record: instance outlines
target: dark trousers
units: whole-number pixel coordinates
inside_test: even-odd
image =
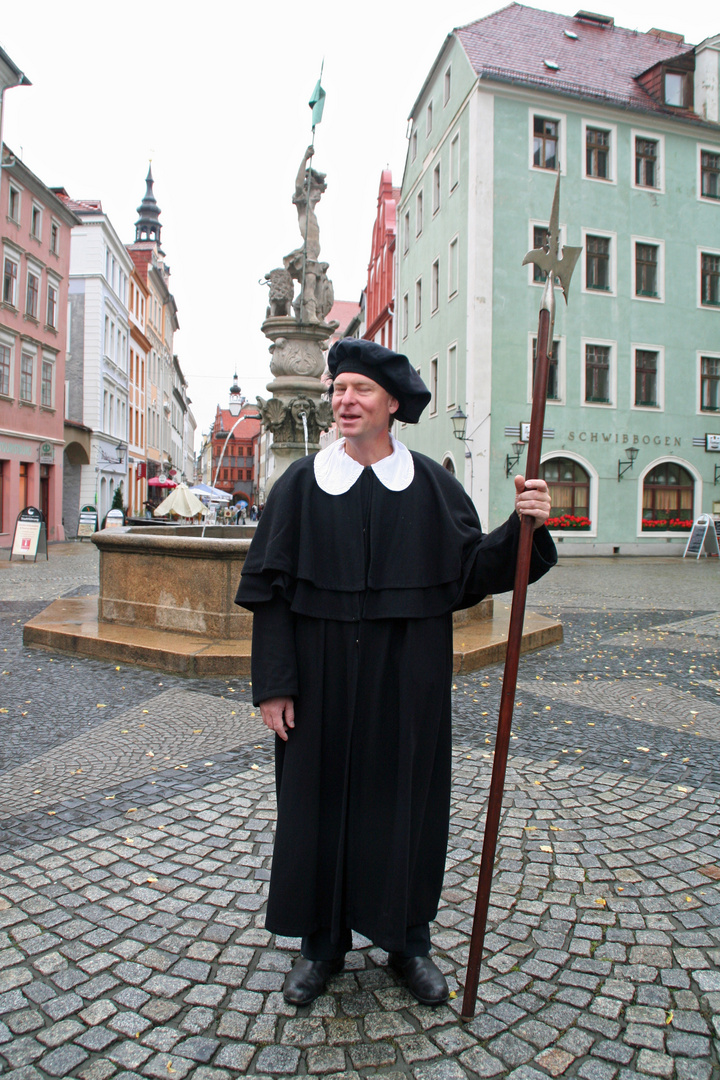
[[[301,951],[303,957],[315,961],[320,960],[329,961],[343,957],[352,948],[352,932],[348,929],[344,930],[339,942],[332,942],[331,937],[331,932],[329,928],[322,928],[312,934],[302,938]],[[417,956],[428,956],[431,946],[429,925],[425,923],[412,926],[407,928],[405,948],[398,955],[407,958]]]

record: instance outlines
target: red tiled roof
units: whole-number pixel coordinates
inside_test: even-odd
[[[350,323],[358,314],[360,310],[360,306],[358,302],[336,300],[333,305],[325,321],[328,322],[337,321],[339,324],[337,331],[332,336],[331,341],[338,340],[344,333]]]
[[[76,200],[69,197],[64,189],[52,189],[57,196],[64,204],[64,205],[77,214],[88,213],[99,214],[103,213],[102,205],[100,199],[92,199]]]
[[[536,9],[513,3],[499,11],[454,31],[479,77],[554,90],[570,95],[614,102],[621,106],[677,114],[649,95],[636,81],[638,76],[660,62],[676,59],[692,51],[693,47],[672,36],[664,37],[656,33],[641,33],[613,25]],[[545,60],[559,65],[556,71],[546,67]],[[578,37],[567,37],[566,30]]]

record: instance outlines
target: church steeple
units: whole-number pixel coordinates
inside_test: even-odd
[[[146,191],[142,201],[137,210],[139,216],[135,226],[136,233],[135,241],[153,240],[160,246],[161,226],[159,220],[160,210],[153,192],[153,179],[151,165],[149,165],[146,181]]]

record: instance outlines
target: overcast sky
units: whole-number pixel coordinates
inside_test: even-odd
[[[257,283],[299,243],[297,213],[291,201],[297,168],[311,136],[308,101],[324,58],[325,113],[316,135],[315,167],[327,173],[328,189],[318,208],[322,249],[338,299],[357,300],[365,284],[380,173],[388,165],[399,185],[405,160],[407,116],[447,33],[503,6],[492,0],[457,0],[453,3],[394,4],[379,0],[350,5],[331,0],[273,0],[265,3],[231,0],[126,0],[122,5],[86,0],[63,6],[55,0],[34,0],[34,4],[3,4],[0,44],[34,84],[7,92],[3,139],[48,186],[64,186],[73,198],[98,197],[122,240],[131,243],[149,158],[152,162],[166,254],[181,327],[175,341],[200,432],[209,429],[217,402],[226,405],[232,376],[236,369],[243,392],[252,401],[270,379],[268,344],[261,331],[268,291]],[[720,10],[699,0],[684,3],[593,0],[620,25],[644,31],[654,26],[680,33],[692,44],[720,31]],[[533,5],[573,15],[583,0],[557,0]]]

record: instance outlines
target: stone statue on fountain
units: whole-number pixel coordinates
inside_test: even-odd
[[[292,200],[297,209],[302,244],[283,258],[283,266],[269,271],[265,276],[269,286],[269,303],[262,331],[270,340],[270,369],[274,377],[267,387],[273,395],[268,401],[258,396],[257,402],[266,430],[272,431],[276,465],[271,482],[278,478],[292,460],[319,449],[319,434],[332,423],[332,411],[328,401],[322,397],[326,390],[320,379],[325,365],[323,351],[338,322],[325,323],[334,301],[333,285],[327,274],[329,264],[320,260],[320,231],[315,209],[327,187],[325,175],[312,168],[310,162],[314,154],[314,146],[308,146],[298,169]]]

